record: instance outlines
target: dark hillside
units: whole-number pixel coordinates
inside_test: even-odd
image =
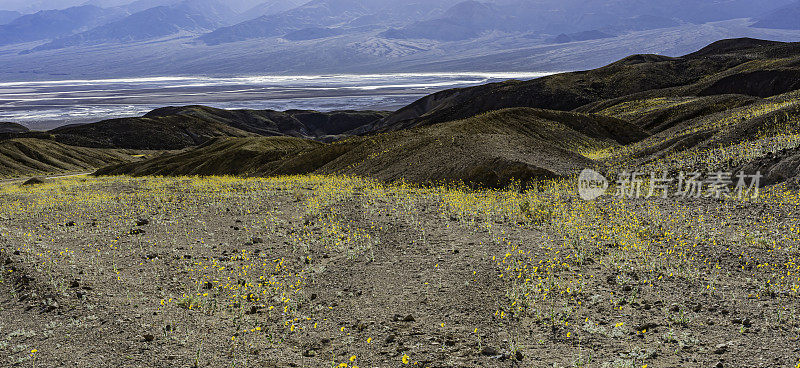
[[[389,131],[465,118],[488,111],[512,107],[529,107],[559,110],[571,110],[599,101],[633,95],[652,97],[725,94],[736,93],[762,97],[768,97],[798,89],[797,73],[800,63],[800,43],[786,43],[749,39],[722,40],[692,54],[676,58],[654,55],[635,55],[595,70],[560,74],[523,82],[514,81],[443,91],[423,98],[365,129],[360,133]]]
[[[19,124],[8,122],[0,122],[0,134],[7,133],[25,133],[29,131],[29,129]]]
[[[287,136],[320,139],[330,135],[336,135],[384,117],[388,113],[365,111],[342,111],[326,113],[313,111],[296,111],[281,112],[269,110],[225,110],[202,106],[162,107],[141,117],[106,120],[97,123],[59,128],[51,131],[57,141],[71,145],[91,147],[141,149],[180,149],[202,144],[215,137]]]
[[[536,178],[555,177],[572,174],[596,163],[580,154],[618,146],[643,139],[647,135],[636,127],[621,120],[595,115],[519,108],[492,112],[468,119],[365,137],[354,137],[328,144],[321,144],[309,141],[276,141],[277,138],[233,139],[216,142],[184,153],[143,162],[105,168],[97,174],[121,174],[144,175],[228,174],[269,175],[312,173],[362,175],[389,181],[402,179],[417,182],[453,182],[460,181],[494,187],[508,184],[514,179],[526,181]],[[294,144],[286,150],[288,142]]]

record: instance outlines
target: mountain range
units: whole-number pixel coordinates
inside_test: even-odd
[[[124,12],[120,9],[107,9],[86,5],[87,6],[74,7],[63,10],[55,10],[41,11],[34,14],[25,15],[15,19],[8,24],[0,26],[0,45],[4,45],[51,39],[93,28],[117,20],[124,16]]]
[[[0,25],[3,25],[9,23],[14,20],[22,16],[22,14],[16,11],[14,11],[0,10]]]
[[[82,45],[93,45],[111,42],[122,42],[141,41],[183,33],[195,33],[212,30],[220,26],[235,15],[231,9],[220,3],[213,0],[192,0],[181,2],[171,6],[159,6],[138,12],[124,18],[92,29],[87,31],[60,38],[32,49],[34,51],[56,49]]]
[[[313,73],[374,71],[493,71],[528,70],[559,65],[571,69],[598,67],[628,54],[646,39],[654,53],[680,55],[718,38],[742,36],[790,41],[800,38],[800,30],[794,16],[799,6],[796,0],[768,0],[755,3],[748,0],[713,1],[672,0],[658,3],[633,0],[589,2],[574,0],[502,0],[482,1],[434,0],[422,2],[415,0],[279,0],[263,2],[254,0],[140,0],[136,1],[94,0],[79,6],[56,10],[45,10],[18,16],[24,6],[10,6],[11,12],[0,13],[0,38],[0,77],[16,80],[50,78],[54,76],[84,78],[118,76],[255,73]],[[68,1],[41,4],[66,5]]]
[[[800,29],[800,1],[798,1],[769,13],[759,19],[759,21],[754,24],[754,27],[781,29]]]

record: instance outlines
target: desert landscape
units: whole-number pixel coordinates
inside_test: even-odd
[[[140,116],[34,131],[8,122],[0,130],[0,266],[0,365],[14,367],[673,367],[800,367],[800,167],[800,62],[800,44],[731,38],[681,57],[634,55],[599,69],[440,91],[396,111],[226,110],[204,106],[164,107]],[[674,179],[651,195],[634,195],[624,175],[641,174],[644,192],[657,177],[685,178],[685,172],[710,177],[716,172],[730,175],[717,181],[701,180],[696,195],[688,195]],[[586,201],[580,175],[587,168],[609,180],[604,196]],[[746,174],[748,195],[736,196],[738,174]]]
[[[475,190],[464,187],[425,187],[345,177],[305,175],[244,179],[228,177],[178,178],[59,178],[31,188],[8,184],[2,188],[2,299],[4,340],[0,344],[10,366],[264,366],[268,367],[477,366],[639,367],[726,366],[792,367],[798,363],[798,242],[797,193],[772,189],[759,202],[607,199],[591,202],[579,200],[572,180],[546,182],[535,190]]]

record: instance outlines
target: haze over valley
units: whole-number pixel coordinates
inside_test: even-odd
[[[18,2],[6,1],[0,31],[0,80],[103,79],[129,77],[184,76],[301,75],[418,72],[524,72],[577,70],[599,67],[634,53],[654,53],[673,56],[683,55],[719,39],[745,37],[786,41],[797,39],[800,29],[791,16],[800,6],[796,0],[669,1],[654,3],[629,0],[610,2],[498,0],[485,2],[445,0],[316,0],[304,3],[296,0],[253,1],[189,0],[141,0],[133,2],[121,1],[72,2],[68,1]]]

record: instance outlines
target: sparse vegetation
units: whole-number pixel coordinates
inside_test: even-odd
[[[107,165],[133,161],[135,160],[133,151],[106,149],[94,149],[81,147],[69,146],[49,140],[28,138],[4,140],[0,137],[0,178],[26,176],[67,172],[82,172],[94,170],[98,167]]]
[[[0,190],[3,244],[2,255],[29,282],[20,292],[29,298],[5,300],[10,313],[29,305],[69,308],[78,325],[54,327],[46,339],[36,338],[37,364],[47,365],[65,336],[86,334],[95,324],[137,314],[143,319],[107,332],[106,339],[156,347],[184,364],[241,365],[266,361],[331,363],[325,351],[356,360],[334,359],[335,366],[380,364],[384,360],[413,363],[447,361],[463,349],[470,352],[454,363],[486,365],[496,356],[537,360],[539,348],[548,351],[548,359],[563,366],[642,366],[689,357],[710,364],[723,355],[728,362],[746,361],[754,345],[782,364],[789,364],[798,325],[790,311],[798,307],[799,270],[796,261],[800,224],[789,215],[799,194],[773,193],[764,201],[730,213],[740,203],[718,204],[606,200],[599,202],[569,201],[576,195],[574,181],[560,180],[540,183],[538,190],[475,190],[462,186],[386,185],[366,179],[317,176],[292,176],[266,179],[204,178],[140,178],[56,179],[31,189],[8,184]],[[9,321],[4,328],[26,332],[8,334],[7,346],[26,346],[8,354],[11,363],[33,348],[23,344],[44,331],[32,327],[57,316],[52,312]],[[758,233],[766,246],[747,242],[718,244],[720,234]],[[128,235],[143,212],[150,218],[142,234]],[[752,222],[752,210],[771,208],[764,220]],[[732,331],[749,342],[741,348],[728,342]],[[532,208],[548,208],[548,217],[531,216]],[[699,354],[727,342],[723,353]],[[69,285],[48,301],[48,294],[62,284]],[[619,357],[607,345],[631,352]],[[385,351],[395,345],[404,347],[401,354]],[[709,282],[719,291],[708,295]]]

